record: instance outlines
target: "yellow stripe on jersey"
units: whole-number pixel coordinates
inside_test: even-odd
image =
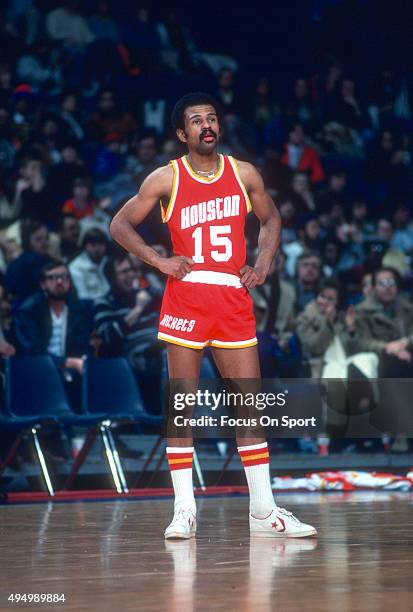
[[[176,160],[171,160],[170,163],[173,169],[173,180],[171,194],[165,213],[162,203],[160,201],[161,214],[163,223],[168,222],[171,216],[175,202],[179,184],[179,168]]]
[[[218,180],[222,176],[224,168],[224,159],[222,154],[219,154],[219,162],[218,169],[216,175],[211,178],[201,176],[195,173],[187,160],[187,156],[183,156],[181,159],[185,167],[191,176],[196,180],[202,183],[212,183]]]
[[[234,171],[235,175],[246,200],[247,208],[247,212],[251,212],[252,210],[252,206],[248,193],[242,180],[240,176],[239,169],[236,161],[232,156],[228,156],[228,160],[229,159]]]

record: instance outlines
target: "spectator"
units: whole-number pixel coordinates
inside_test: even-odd
[[[291,183],[292,193],[292,197],[294,198],[294,202],[298,212],[302,214],[309,211],[314,211],[316,207],[314,196],[311,190],[311,185],[307,173],[302,171],[295,171],[293,175]]]
[[[41,271],[45,265],[51,262],[51,258],[48,254],[49,240],[49,234],[46,226],[37,221],[26,220],[21,223],[21,238],[23,253],[16,259],[11,262],[7,270],[5,282],[8,290],[16,301],[20,302],[34,293],[38,291]]]
[[[78,219],[74,215],[66,214],[61,216],[59,234],[60,241],[59,243],[60,257],[67,265],[80,254],[79,242],[80,232],[80,227]]]
[[[15,355],[15,348],[8,340],[10,336],[11,317],[10,319],[11,306],[8,295],[4,285],[0,283],[0,357],[11,357]]]
[[[218,85],[216,94],[216,98],[221,106],[224,116],[231,115],[239,115],[240,111],[240,97],[235,84],[235,75],[233,70],[229,68],[224,68],[220,73],[218,80]]]
[[[276,337],[281,344],[285,344],[284,340],[288,338],[293,327],[293,314],[295,299],[295,291],[291,282],[290,282],[279,277],[285,262],[285,256],[280,250],[272,262],[265,284],[253,288],[250,293],[254,303],[254,308],[257,324],[257,331],[261,332],[265,332]]]
[[[367,351],[374,351],[381,359],[381,377],[401,376],[407,371],[411,374],[412,370],[411,366],[413,343],[413,305],[403,298],[399,289],[399,276],[392,268],[381,268],[374,273],[372,278],[373,288],[372,293],[356,307],[356,332],[361,346]]]
[[[74,181],[73,190],[73,197],[67,200],[63,205],[63,213],[72,214],[79,220],[92,215],[96,204],[94,197],[93,198],[92,184],[90,180],[86,178],[79,178]]]
[[[351,306],[343,320],[339,315],[339,287],[334,281],[325,281],[320,289],[315,300],[308,303],[304,310],[297,316],[296,328],[303,350],[308,357],[323,357],[326,351],[331,344],[335,336],[339,336],[342,345],[346,354],[353,352],[356,347],[354,310]]]
[[[59,59],[57,51],[53,49],[53,45],[49,41],[40,39],[29,48],[26,53],[20,57],[17,66],[17,77],[19,82],[25,82],[32,86],[35,92],[43,91],[56,92],[60,87],[62,83],[62,76],[58,61]]]
[[[292,279],[295,276],[297,259],[305,251],[321,252],[322,242],[320,238],[321,234],[321,229],[320,224],[316,215],[308,215],[301,218],[300,222],[298,225],[298,239],[288,244],[284,244],[284,251],[287,257],[286,270],[288,274]]]
[[[328,184],[326,189],[321,192],[317,198],[317,211],[321,214],[328,214],[334,205],[339,204],[346,210],[347,208],[348,210],[349,198],[346,188],[347,184],[347,175],[344,171],[338,170],[331,173],[328,177]]]
[[[43,267],[41,277],[41,291],[30,297],[20,306],[15,315],[15,331],[19,355],[36,355],[49,354],[62,366],[80,372],[82,367],[81,357],[89,352],[89,341],[91,330],[90,309],[81,302],[70,299],[71,283],[69,271],[66,265],[58,261],[54,261]]]
[[[60,161],[49,169],[48,178],[48,185],[51,195],[52,201],[61,206],[72,195],[74,183],[77,178],[87,178],[89,173],[85,165],[81,159],[76,144],[70,141],[62,144],[59,153],[60,157]]]
[[[396,137],[391,131],[386,130],[381,133],[378,140],[372,148],[366,167],[366,178],[374,184],[376,190],[378,190],[378,197],[382,203],[390,196],[400,197],[406,190],[409,174],[409,169],[411,165],[411,157],[409,152]]]
[[[79,299],[86,299],[95,300],[101,298],[107,293],[110,288],[105,274],[105,267],[107,263],[107,256],[108,240],[106,235],[98,229],[90,229],[85,233],[82,244],[82,252],[70,263],[69,268],[74,286],[78,295]]]
[[[296,123],[291,126],[288,135],[288,141],[285,147],[285,152],[281,159],[282,162],[291,169],[309,172],[311,181],[314,185],[323,181],[325,176],[319,155],[315,149],[305,143],[305,136],[302,124]]]
[[[393,216],[393,221],[395,230],[392,242],[392,247],[401,251],[407,254],[413,255],[413,224],[410,209],[405,204],[401,204],[396,207]]]
[[[79,141],[83,140],[85,135],[81,122],[78,109],[78,95],[73,91],[68,91],[63,94],[60,107],[57,112],[65,130],[66,137],[75,139]]]
[[[285,255],[280,251],[273,260],[265,283],[251,290],[251,296],[254,302],[254,311],[257,323],[257,335],[259,339],[259,352],[263,377],[277,376],[294,377],[305,374],[301,371],[301,354],[294,331],[294,317],[295,291],[292,284],[282,278],[282,269],[285,262]]]
[[[290,99],[287,104],[285,114],[287,119],[292,122],[297,122],[309,129],[313,129],[317,126],[318,113],[317,109],[311,98],[306,78],[298,77],[294,82],[293,91]]]
[[[96,302],[95,311],[95,327],[103,342],[102,347],[102,355],[107,356],[126,356],[134,369],[141,374],[152,368],[152,354],[158,355],[160,349],[157,339],[157,326],[161,301],[161,291],[152,288],[140,289],[136,287],[136,273],[131,264],[129,256],[122,254],[111,259],[107,267],[107,273],[111,288],[105,297]]]
[[[353,130],[360,130],[364,127],[365,121],[363,110],[360,101],[357,99],[355,91],[355,81],[351,78],[343,78],[337,94],[333,94],[327,98],[327,102],[324,114],[327,121],[333,121]]]
[[[91,115],[88,124],[88,129],[90,137],[94,140],[101,143],[104,142],[108,135],[115,133],[119,134],[123,142],[128,141],[131,137],[137,126],[136,121],[131,113],[123,112],[117,107],[113,91],[109,89],[103,89],[100,93],[98,103],[98,110]]]
[[[318,293],[322,275],[322,262],[320,256],[316,253],[309,251],[305,251],[297,258],[297,276],[295,284],[296,294],[296,311],[301,312],[308,303],[315,299]]]
[[[120,36],[119,29],[116,23],[113,19],[111,15],[110,3],[106,0],[97,0],[96,12],[89,18],[89,25],[96,39],[103,40],[109,40],[115,43],[120,43]]]
[[[94,36],[90,30],[86,20],[76,11],[79,3],[77,0],[62,0],[62,6],[54,9],[47,15],[46,22],[46,27],[47,33],[52,40],[60,42],[68,49],[81,49],[87,46],[94,40]]]
[[[155,168],[159,166],[158,149],[158,145],[156,136],[154,132],[149,131],[141,135],[136,144],[134,154],[128,157],[126,167],[128,171],[132,176],[137,188],[139,189],[143,181]]]
[[[14,203],[15,208],[19,211],[22,218],[30,218],[48,226],[54,227],[57,221],[58,213],[58,208],[52,199],[52,194],[50,188],[45,179],[43,163],[37,157],[28,157],[23,159],[20,166],[20,177],[16,184]]]
[[[368,380],[361,385],[360,379],[367,379],[376,378],[378,371],[378,359],[374,352],[360,352],[360,346],[355,329],[355,313],[353,305],[349,307],[344,315],[339,311],[340,297],[339,287],[335,282],[327,281],[322,287],[315,300],[309,303],[297,319],[296,329],[304,354],[310,359],[312,376],[333,379],[329,382],[327,403],[333,409],[328,418],[330,425],[343,424],[343,420],[338,414],[345,414],[349,408],[352,414],[360,410],[364,411],[374,403],[374,393]],[[358,379],[346,388],[337,384],[337,380]]]

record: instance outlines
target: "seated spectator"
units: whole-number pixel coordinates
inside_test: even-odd
[[[396,208],[393,214],[394,233],[392,241],[392,247],[398,249],[407,254],[413,255],[413,222],[410,210],[407,205],[401,204],[396,207]]]
[[[51,39],[62,43],[67,49],[75,48],[81,49],[87,46],[94,40],[94,36],[90,30],[87,22],[81,14],[76,11],[79,2],[76,0],[63,0],[63,6],[54,9],[47,15],[46,22],[46,30],[48,35]]]
[[[341,253],[341,243],[335,238],[330,236],[326,238],[323,248],[321,253],[323,262],[323,274],[325,278],[330,278],[336,275],[336,271],[338,263]]]
[[[343,171],[338,170],[331,173],[328,177],[328,183],[327,188],[320,193],[317,198],[317,211],[321,214],[329,213],[333,206],[336,204],[342,205],[344,209],[348,209],[349,197],[346,190],[347,180],[347,174]]]
[[[313,214],[302,217],[297,225],[298,227],[298,239],[292,242],[282,245],[287,258],[286,267],[287,274],[292,278],[295,277],[297,260],[302,253],[309,251],[320,253],[322,249],[321,230],[320,224],[316,215]]]
[[[412,375],[413,338],[413,305],[403,298],[399,289],[399,274],[391,268],[382,268],[373,273],[372,279],[373,289],[370,295],[356,307],[356,331],[360,345],[365,351],[374,351],[380,358],[381,377],[387,377]]]
[[[21,223],[21,238],[23,253],[9,264],[6,274],[5,282],[8,290],[16,301],[20,302],[34,293],[38,291],[41,271],[46,264],[51,262],[51,258],[48,253],[49,241],[49,234],[46,226],[37,221],[26,220]]]
[[[152,131],[148,131],[142,134],[138,140],[134,143],[133,154],[127,157],[126,169],[132,176],[136,186],[139,189],[146,176],[159,166],[158,149],[158,144],[156,134]]]
[[[85,178],[79,178],[74,181],[73,190],[73,197],[67,200],[63,205],[63,213],[72,214],[79,220],[84,218],[93,214],[96,202],[93,196],[92,185],[90,180]]]
[[[48,41],[44,39],[39,39],[32,45],[27,50],[20,58],[17,64],[17,76],[18,82],[24,82],[30,84],[35,92],[42,90],[52,90],[61,86],[62,82],[62,76],[56,53],[53,49],[53,45]]]
[[[67,91],[62,97],[60,106],[57,112],[57,114],[62,124],[65,134],[67,138],[72,138],[78,141],[83,140],[85,136],[78,110],[78,95],[73,91]]]
[[[257,334],[259,338],[259,352],[263,376],[275,376],[295,377],[301,375],[301,353],[294,332],[294,317],[295,291],[292,283],[282,278],[282,269],[285,262],[285,255],[280,250],[275,257],[272,263],[265,283],[251,290],[251,294],[254,304],[254,311],[257,324]]]
[[[85,234],[82,243],[82,252],[69,264],[69,268],[74,286],[79,299],[86,299],[95,300],[104,296],[108,291],[110,287],[104,271],[107,261],[107,256],[108,240],[106,235],[98,229],[90,229]]]
[[[137,126],[135,119],[131,113],[122,111],[117,105],[115,101],[115,97],[113,91],[109,89],[103,89],[100,93],[98,103],[98,110],[89,117],[88,128],[89,134],[92,139],[98,142],[103,143],[108,135],[115,133],[119,134],[123,142],[129,141]]]
[[[295,79],[292,94],[289,100],[288,100],[285,112],[286,116],[289,121],[295,121],[309,128],[313,128],[316,127],[319,113],[311,97],[309,90],[307,80],[304,78],[300,77]]]
[[[292,178],[291,182],[292,194],[291,194],[298,213],[303,214],[309,211],[314,211],[316,207],[315,199],[311,189],[311,184],[307,173],[303,171],[295,171]]]
[[[362,245],[362,236],[358,228],[354,225],[343,222],[338,225],[335,229],[335,235],[340,244],[340,258],[337,264],[337,270],[341,275],[345,274],[352,275],[356,274],[358,277],[363,271],[364,257],[364,253]]]
[[[91,332],[90,308],[81,301],[70,299],[71,283],[69,270],[65,264],[56,260],[43,267],[40,282],[41,291],[30,297],[20,306],[15,315],[14,322],[18,353],[22,355],[51,355],[60,365],[80,372],[82,367],[81,358],[89,352],[89,340]]]
[[[339,316],[339,286],[332,280],[323,282],[315,300],[311,301],[297,317],[296,328],[304,352],[307,357],[323,357],[335,336],[339,335],[341,343],[346,353],[351,353],[356,348],[354,309],[350,308],[343,320]]]
[[[345,314],[340,311],[340,294],[339,287],[335,282],[327,281],[322,286],[315,300],[309,303],[301,314],[297,317],[296,330],[304,355],[310,359],[312,376],[331,379],[327,388],[329,393],[327,401],[332,410],[328,413],[329,424],[334,426],[345,424],[346,419],[339,416],[349,411],[353,413],[371,408],[375,398],[373,390],[367,379],[378,378],[378,358],[374,352],[362,352],[356,332],[355,313],[354,307],[350,305]],[[351,384],[345,387],[336,380],[358,379]]]
[[[297,258],[297,272],[295,284],[296,296],[296,302],[295,307],[297,312],[301,312],[309,302],[315,299],[318,294],[320,284],[322,276],[322,260],[318,253],[309,251],[305,251]]]
[[[161,290],[150,287],[143,289],[136,287],[136,273],[128,256],[123,253],[110,259],[107,266],[107,273],[111,288],[104,298],[97,301],[95,305],[95,327],[103,342],[101,352],[102,356],[126,356],[136,372],[142,374],[160,364],[156,363],[161,348],[157,340],[157,327],[161,302]],[[152,360],[155,355],[155,364]]]
[[[379,135],[378,139],[374,144],[368,158],[366,166],[366,178],[373,183],[375,189],[378,193],[379,200],[383,202],[389,197],[403,197],[409,180],[411,159],[410,153],[403,145],[399,138],[392,131],[386,130]]]
[[[15,349],[13,345],[10,341],[11,329],[11,319],[10,315],[11,311],[11,306],[5,286],[0,283],[0,357],[11,357],[15,355]]]
[[[317,184],[323,181],[325,176],[321,161],[318,153],[314,148],[305,143],[305,136],[302,124],[296,123],[292,125],[288,135],[288,141],[285,146],[285,152],[281,159],[282,162],[292,170],[298,170],[310,173],[310,179],[313,184]]]
[[[327,121],[335,122],[353,130],[361,130],[364,126],[366,122],[366,118],[364,115],[364,111],[360,102],[356,97],[355,84],[353,78],[343,78],[337,93],[332,94],[326,98],[326,103],[324,111],[324,115]]]
[[[61,259],[66,263],[70,262],[80,254],[79,240],[80,234],[80,227],[78,219],[74,215],[66,214],[61,217],[59,232],[59,247]]]
[[[73,192],[74,181],[78,178],[88,178],[89,172],[79,155],[77,145],[73,142],[69,141],[62,144],[59,150],[60,161],[49,169],[48,176],[48,185],[50,189],[52,201],[61,206],[66,200],[70,198]]]
[[[16,184],[14,203],[15,209],[18,210],[22,218],[31,218],[50,227],[55,225],[57,221],[59,210],[52,198],[52,194],[49,186],[46,181],[43,164],[39,158],[33,157],[25,157],[21,163],[19,170],[20,177]]]
[[[98,0],[96,4],[96,10],[89,19],[89,24],[92,31],[96,38],[102,40],[109,40],[115,43],[120,43],[120,35],[118,26],[112,17],[110,4],[108,0]]]

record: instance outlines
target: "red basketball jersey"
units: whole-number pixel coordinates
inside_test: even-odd
[[[214,178],[208,179],[194,173],[185,156],[171,162],[174,172],[172,192],[167,208],[161,207],[163,221],[168,223],[172,241],[174,254],[190,257],[195,263],[193,270],[207,270],[239,275],[239,271],[245,263],[246,253],[244,230],[246,214],[251,210],[251,204],[246,190],[241,180],[236,162],[232,157],[220,155],[218,172]]]

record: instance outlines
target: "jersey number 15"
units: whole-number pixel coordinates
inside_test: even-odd
[[[220,226],[209,226],[210,238],[210,244],[213,246],[224,247],[224,250],[211,250],[210,254],[213,260],[217,262],[226,262],[232,257],[232,243],[227,234],[231,233],[231,225],[222,225]],[[197,227],[192,234],[195,244],[194,255],[192,258],[195,263],[204,263],[205,259],[203,254],[203,230],[208,231],[209,228]]]

